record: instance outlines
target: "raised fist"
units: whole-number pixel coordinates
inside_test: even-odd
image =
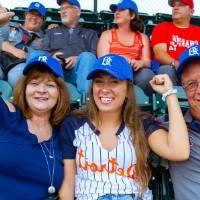
[[[13,12],[8,11],[4,6],[3,8],[0,4],[0,26],[1,26],[8,22],[11,18],[11,17],[15,15],[15,13]]]

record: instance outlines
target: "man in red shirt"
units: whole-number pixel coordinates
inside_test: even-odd
[[[190,24],[191,18],[194,12],[194,5],[193,0],[168,0],[168,4],[172,7],[172,22],[164,22],[157,25],[154,29],[152,35],[151,43],[155,57],[161,64],[159,71],[159,74],[167,73],[170,77],[175,85],[177,84],[176,70],[179,64],[179,57],[182,52],[187,48],[191,46],[200,44],[200,27],[195,26]]]

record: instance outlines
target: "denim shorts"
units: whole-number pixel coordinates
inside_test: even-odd
[[[136,200],[135,195],[133,194],[116,194],[118,195],[112,194],[108,194],[104,195],[98,198],[97,200]]]

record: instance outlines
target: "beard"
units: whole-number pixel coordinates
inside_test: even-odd
[[[68,19],[61,19],[62,24],[66,25],[67,27],[70,23],[70,20]]]

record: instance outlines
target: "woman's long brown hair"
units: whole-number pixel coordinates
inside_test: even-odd
[[[143,192],[148,185],[150,178],[151,174],[150,169],[148,163],[148,156],[149,150],[146,137],[145,137],[143,125],[142,124],[140,111],[137,106],[136,101],[135,93],[133,88],[133,84],[132,82],[128,82],[127,94],[127,98],[124,103],[122,111],[122,119],[127,127],[129,128],[132,139],[132,142],[135,149],[137,161],[135,170],[136,172],[137,181],[140,183],[141,191],[139,192]],[[98,109],[95,103],[93,96],[92,87],[90,89],[89,96],[89,100],[90,98],[88,105],[84,109],[79,111],[75,111],[75,114],[81,117],[86,117],[90,119],[88,120],[94,121],[97,126],[97,128],[100,122],[98,116]]]

